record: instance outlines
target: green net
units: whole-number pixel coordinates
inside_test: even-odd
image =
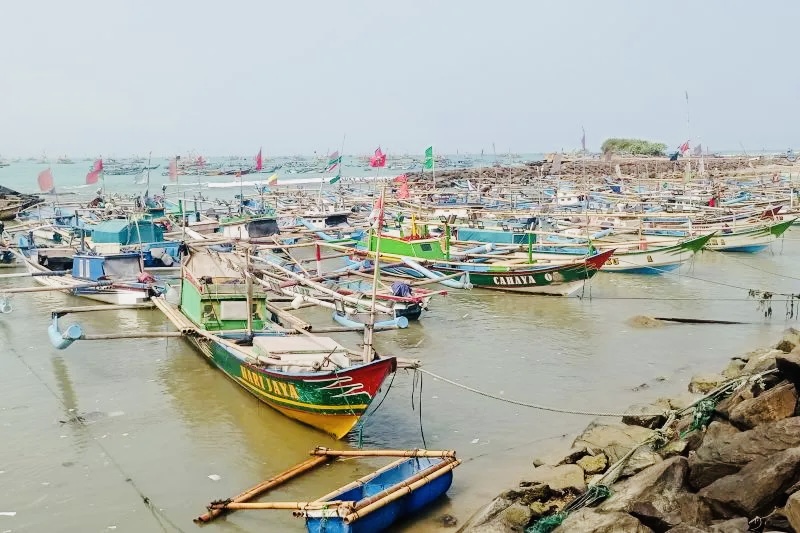
[[[567,513],[555,513],[555,514],[542,518],[537,521],[525,530],[525,533],[550,533],[560,525],[567,518]]]
[[[695,406],[692,421],[689,427],[685,431],[681,433],[681,438],[683,438],[690,433],[707,426],[713,416],[717,403],[716,401],[710,398],[707,398],[699,401]]]

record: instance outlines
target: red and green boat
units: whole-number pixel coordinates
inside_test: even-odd
[[[392,357],[361,363],[352,362],[347,350],[331,338],[309,335],[291,335],[273,320],[265,305],[267,298],[264,291],[247,283],[240,267],[241,258],[232,254],[195,252],[184,261],[179,308],[160,298],[156,304],[174,324],[205,357],[233,381],[263,402],[289,417],[321,430],[339,439],[352,430],[377,394],[386,377],[396,370],[396,359]]]

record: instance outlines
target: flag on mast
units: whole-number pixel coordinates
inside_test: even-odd
[[[335,176],[328,181],[329,184],[334,184],[341,180],[341,174],[339,173],[338,172]]]
[[[424,166],[423,164],[424,169],[430,170],[434,168],[434,161],[433,148],[434,147],[430,146],[426,148],[425,153]]]
[[[690,147],[689,142],[688,140],[681,145],[680,144],[679,150],[682,156],[683,155],[690,149]]]
[[[86,178],[86,184],[93,184],[97,183],[103,171],[103,162],[102,157],[94,162],[92,169],[87,173]]]
[[[278,177],[277,173],[274,173],[266,180],[267,184],[273,185],[277,184],[278,178]]]
[[[329,155],[328,161],[325,172],[329,172],[334,170],[341,162],[342,159],[338,151],[336,151]]]
[[[374,156],[370,158],[370,167],[375,168],[383,168],[386,163],[386,154],[383,153],[379,146],[375,151]]]
[[[399,199],[406,199],[409,197],[408,182],[407,174],[403,174],[394,178],[393,182],[401,184],[396,193],[396,197]]]
[[[177,163],[178,159],[178,155],[170,160],[168,167],[168,173],[170,181],[177,181],[178,175],[178,165]]]
[[[260,148],[255,158],[255,170],[257,171],[261,171],[263,167],[262,154],[262,149]]]
[[[50,168],[46,169],[38,174],[38,184],[41,192],[48,193],[54,193],[54,182],[52,172]]]

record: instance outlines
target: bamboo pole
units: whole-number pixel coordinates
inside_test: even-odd
[[[80,337],[80,340],[95,341],[103,340],[122,339],[149,338],[175,338],[185,335],[181,332],[132,332],[130,333],[91,334],[85,334]]]
[[[38,277],[61,276],[66,275],[71,272],[67,270],[63,270],[61,271],[35,272],[37,273],[24,272],[4,274],[0,274],[0,279],[16,278],[29,277]]]
[[[454,460],[435,470],[430,474],[411,483],[406,482],[396,485],[396,489],[384,497],[349,514],[342,519],[345,524],[349,524],[394,501],[403,497],[437,478],[450,472],[462,462],[459,460]]]
[[[242,503],[247,502],[260,495],[284,483],[289,480],[314,468],[328,461],[329,457],[321,457],[312,457],[257,485],[247,490],[232,498],[231,503]],[[208,512],[194,519],[194,523],[204,523],[209,522],[217,517],[224,512],[224,509],[210,509]]]
[[[0,293],[5,294],[28,293],[39,292],[62,291],[70,291],[75,289],[90,288],[95,288],[111,286],[114,283],[109,281],[108,282],[88,283],[61,286],[57,287],[44,286],[40,287],[16,288],[0,290]]]
[[[412,450],[334,450],[324,447],[318,447],[308,453],[317,456],[340,457],[423,457],[446,458],[456,458],[456,451],[452,450],[441,450],[443,451],[418,449]]]
[[[147,302],[149,303],[131,304],[126,305],[122,304],[92,305],[60,308],[52,311],[52,313],[62,316],[71,313],[78,313],[98,311],[120,310],[131,309],[151,309],[155,307],[154,303]]]
[[[293,327],[305,330],[309,330],[313,327],[311,325],[279,307],[272,304],[268,301],[265,300],[264,304],[267,309],[275,313],[278,317],[291,323]]]
[[[333,508],[342,505],[352,506],[355,502],[350,501],[334,500],[335,501],[307,502],[256,502],[252,503],[246,502],[214,503],[209,508],[213,510],[298,510],[302,511],[307,510],[315,510],[327,508]]]

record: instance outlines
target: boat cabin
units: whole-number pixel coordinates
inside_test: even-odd
[[[74,278],[92,281],[115,280],[124,280],[135,282],[142,272],[141,256],[137,253],[122,253],[107,255],[97,255],[75,254],[73,258],[72,271],[72,277]]]
[[[221,220],[219,225],[221,233],[225,236],[231,239],[245,241],[251,239],[268,237],[279,234],[280,230],[277,221],[276,217],[258,217],[258,218],[243,216],[245,217],[234,217]]]

